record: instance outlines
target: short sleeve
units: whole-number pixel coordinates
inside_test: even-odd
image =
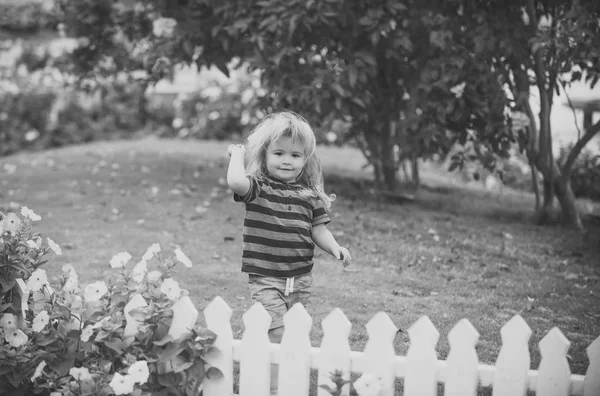
[[[250,183],[250,187],[248,191],[244,196],[234,193],[233,197],[235,202],[242,202],[247,203],[253,201],[257,197],[260,190],[260,183],[256,179],[252,177],[248,177]]]
[[[317,199],[313,204],[313,214],[312,225],[313,227],[322,224],[327,224],[331,221],[328,214],[320,199]]]

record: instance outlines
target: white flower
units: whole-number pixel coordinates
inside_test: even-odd
[[[528,26],[530,22],[530,20],[525,8],[526,7],[521,7],[521,18],[524,24],[524,25]]]
[[[110,261],[110,264],[111,268],[123,268],[132,257],[128,252],[120,252],[112,257]]]
[[[93,378],[90,373],[88,369],[84,367],[76,368],[77,367],[73,367],[69,370],[69,374],[77,381],[83,382],[84,381],[93,380]]]
[[[174,33],[175,28],[178,22],[171,18],[159,18],[153,21],[153,34],[157,37],[172,37]]]
[[[27,336],[22,330],[15,328],[13,329],[5,330],[5,339],[11,346],[16,348],[21,346],[25,344],[28,340]]]
[[[379,379],[372,375],[368,374],[364,374],[354,382],[353,386],[359,396],[376,396],[380,394],[381,388],[381,383]]]
[[[76,270],[72,264],[66,264],[62,266],[62,274],[68,277],[73,276],[77,276]]]
[[[34,212],[34,211],[30,209],[26,206],[22,206],[21,209],[21,215],[26,218],[30,219],[32,221],[40,221],[41,219],[41,217],[35,213]]]
[[[39,332],[43,330],[45,326],[49,323],[49,316],[47,311],[45,310],[41,310],[35,317],[32,324],[32,328],[35,332]]]
[[[28,280],[26,284],[29,290],[33,292],[41,290],[44,286],[48,284],[48,279],[46,273],[44,269],[39,268],[33,272]]]
[[[52,239],[48,238],[47,237],[47,241],[50,248],[56,255],[62,255],[62,251],[58,244],[55,243]]]
[[[148,282],[152,283],[156,283],[157,282],[161,279],[162,275],[163,274],[159,271],[155,270],[148,272],[147,277]]]
[[[76,275],[71,275],[66,279],[62,289],[63,291],[70,292],[74,291],[77,288],[78,284],[78,276]]]
[[[6,332],[6,330],[15,329],[17,326],[18,321],[17,317],[13,314],[9,313],[5,313],[0,319],[0,327],[2,327]]]
[[[454,94],[456,98],[461,98],[463,94],[466,84],[467,83],[463,82],[459,84],[458,84],[450,89],[451,93],[453,93]]]
[[[80,340],[83,342],[88,342],[90,338],[93,334],[94,327],[91,325],[87,325],[82,331],[80,335]]]
[[[549,13],[548,15],[541,15],[538,22],[538,29],[543,30],[548,29],[551,27],[552,23],[552,17]]]
[[[174,252],[178,261],[185,265],[187,268],[191,268],[192,267],[192,263],[190,259],[182,252],[180,248],[176,248]]]
[[[157,243],[155,243],[150,246],[142,257],[142,260],[147,261],[151,260],[154,256],[157,253],[161,251],[161,246]]]
[[[94,301],[98,301],[109,291],[104,281],[99,281],[90,284],[85,287],[84,292],[84,299],[88,302]]]
[[[181,294],[181,289],[177,281],[171,278],[169,278],[164,280],[164,281],[160,288],[160,291],[167,296],[168,299],[173,300],[178,300]]]
[[[142,360],[141,361],[137,361],[132,364],[131,365],[128,370],[128,373],[131,377],[134,383],[145,384],[149,377],[149,369],[146,361]]]
[[[132,273],[132,277],[134,281],[138,283],[142,282],[142,281],[144,277],[147,273],[148,272],[147,267],[147,262],[144,260],[142,260],[133,268]]]
[[[27,246],[32,249],[37,249],[38,247],[35,241],[34,241],[30,239],[31,240],[26,241]]]
[[[41,361],[36,368],[34,373],[31,378],[32,383],[34,381],[41,376],[44,369],[46,365],[46,363],[45,361]]]
[[[130,375],[126,375],[124,376],[118,373],[115,373],[109,385],[112,389],[115,395],[125,395],[133,392],[135,383]]]

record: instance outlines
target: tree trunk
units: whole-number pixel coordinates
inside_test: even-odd
[[[413,150],[411,157],[412,182],[415,188],[415,189],[419,189],[420,185],[420,175],[419,171],[418,160],[419,158],[417,153],[416,150]]]

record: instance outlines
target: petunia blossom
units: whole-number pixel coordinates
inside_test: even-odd
[[[87,325],[82,331],[80,335],[80,340],[83,342],[88,342],[90,338],[93,334],[94,328],[92,325]]]
[[[48,238],[47,237],[47,241],[50,248],[56,255],[62,255],[62,250],[59,245],[55,243],[52,239]]]
[[[122,395],[126,395],[133,392],[135,383],[130,375],[126,375],[124,376],[118,373],[115,373],[112,380],[109,384],[116,396]]]
[[[88,369],[85,367],[73,367],[69,370],[69,374],[77,381],[89,381],[93,380],[93,378],[90,373]]]
[[[192,263],[190,259],[182,252],[180,248],[176,248],[174,252],[178,261],[185,265],[187,268],[191,268],[192,267]]]
[[[13,347],[17,348],[27,343],[28,339],[27,335],[21,330],[17,328],[5,330],[5,340]]]
[[[171,278],[169,278],[164,280],[160,288],[160,291],[167,296],[168,299],[173,300],[178,300],[181,295],[182,291],[177,281]]]
[[[38,249],[38,247],[35,241],[34,241],[30,239],[26,241],[27,246],[32,249]]]
[[[353,386],[359,396],[375,396],[379,395],[382,387],[381,382],[378,378],[372,375],[368,374],[364,374],[354,382]]]
[[[49,322],[49,315],[47,311],[45,310],[41,310],[35,317],[32,324],[32,328],[35,332],[39,332],[42,331]]]
[[[149,377],[149,369],[146,361],[141,360],[135,362],[131,364],[128,370],[128,374],[130,375],[134,382],[134,383],[145,384]]]
[[[163,274],[159,271],[155,270],[148,272],[147,277],[148,282],[152,283],[156,283],[157,282],[161,279],[162,275]]]
[[[104,281],[98,281],[87,285],[84,290],[84,298],[86,302],[98,301],[109,291]]]
[[[156,254],[161,251],[161,246],[157,243],[153,243],[147,250],[142,257],[142,260],[147,261],[151,260],[154,256]]]
[[[48,280],[46,272],[44,269],[38,268],[31,275],[27,281],[26,284],[30,292],[40,291],[44,286],[48,284]]]
[[[115,255],[111,258],[110,263],[111,268],[123,268],[132,257],[128,252],[120,252]]]
[[[30,380],[33,382],[38,378],[41,377],[43,371],[47,364],[46,365],[46,361],[41,361],[36,368],[35,371]]]
[[[41,219],[42,218],[33,211],[26,206],[22,206],[21,209],[21,215],[26,218],[30,219],[32,221],[40,221]]]
[[[9,330],[14,329],[17,327],[18,319],[14,314],[8,313],[4,313],[2,317],[0,317],[0,327],[2,327],[5,331]]]

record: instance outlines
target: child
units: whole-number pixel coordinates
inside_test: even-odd
[[[249,273],[249,286],[253,302],[259,301],[272,317],[269,336],[271,342],[280,344],[283,334],[283,316],[292,305],[298,302],[307,305],[312,283],[313,252],[315,244],[347,266],[351,263],[350,253],[346,248],[340,246],[325,225],[330,222],[329,214],[332,198],[324,193],[322,172],[316,149],[316,140],[313,130],[303,118],[291,112],[280,112],[266,116],[248,137],[246,145],[229,145],[228,152],[230,159],[227,176],[228,185],[234,191],[234,201],[245,203],[246,209],[243,234],[242,272]],[[272,371],[271,390],[276,388],[276,367]],[[248,160],[246,168],[245,156]]]

